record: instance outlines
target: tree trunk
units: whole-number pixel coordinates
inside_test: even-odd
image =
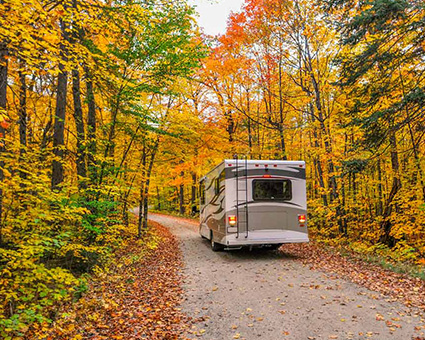
[[[286,149],[285,141],[284,136],[284,104],[283,93],[282,72],[282,60],[280,57],[279,62],[279,123],[278,128],[280,141],[280,145],[282,154],[282,160],[287,160]]]
[[[159,188],[160,187],[156,186],[157,198],[157,210],[160,211],[161,211],[161,200],[160,195]]]
[[[19,127],[20,147],[21,145],[20,154],[22,155],[26,152],[27,140],[27,93],[26,82],[25,69],[25,63],[21,58],[20,63],[20,68],[19,73],[20,84],[19,103],[20,103],[18,112],[19,114]]]
[[[140,190],[139,212],[138,221],[138,237],[140,238],[142,234],[142,231],[147,229],[148,225],[148,218],[149,196],[150,180],[153,167],[155,159],[159,144],[159,138],[158,136],[151,151],[151,155],[148,166],[147,163],[147,151],[145,146],[143,147],[142,156],[142,164],[144,171],[142,182]]]
[[[144,211],[143,213],[144,205],[145,184],[146,180],[146,163],[147,157],[146,152],[147,152],[146,148],[146,144],[145,141],[142,150],[142,158],[141,162],[142,168],[142,178],[140,190],[139,201],[138,225],[138,238],[140,239],[142,235],[142,230]]]
[[[226,129],[228,133],[228,140],[229,142],[233,142],[234,141],[234,137],[233,137],[235,130],[235,123],[232,114],[231,110],[227,111],[226,111],[225,115],[227,122],[227,127]]]
[[[196,173],[192,173],[192,178],[191,197],[191,214],[194,215],[196,214],[197,210],[196,194],[197,192],[197,178]]]
[[[321,188],[322,193],[321,194],[324,206],[326,207],[328,206],[328,202],[326,193],[324,193],[325,187],[323,172],[322,164],[320,159],[319,156],[314,156],[313,159],[313,163],[317,172],[319,184]],[[314,145],[317,150],[320,146],[318,140],[318,135],[317,130],[314,126],[313,129],[313,133]],[[314,124],[314,115],[312,118]]]
[[[89,171],[92,182],[95,183],[97,175],[96,166],[96,162],[95,157],[97,149],[96,140],[96,110],[94,94],[93,88],[93,84],[89,68],[86,65],[85,69],[86,85],[86,99],[88,107],[87,126],[87,135],[88,167]]]
[[[83,117],[82,105],[81,100],[80,79],[80,75],[78,69],[72,69],[72,77],[73,81],[72,86],[72,90],[74,105],[74,117],[77,135],[77,153],[76,164],[78,179],[79,188],[82,189],[86,188],[87,184],[85,179],[87,175],[85,157],[85,152],[84,148],[85,140],[85,131]]]
[[[7,87],[8,65],[8,51],[6,42],[2,41],[0,44],[0,112],[3,116],[6,112],[7,104]],[[0,189],[0,244],[2,244],[3,238],[2,239],[3,216],[3,191],[4,190]],[[2,157],[5,151],[5,129],[0,123],[0,157]],[[4,172],[3,174],[4,161],[0,159],[0,182],[4,181]],[[1,0],[0,3],[4,2]]]
[[[252,135],[251,120],[250,109],[251,111],[250,104],[250,95],[249,90],[246,90],[247,98],[247,110],[246,108],[248,119],[247,125],[248,135],[248,139],[249,155],[251,155],[252,151]]]
[[[152,152],[151,158],[149,164],[148,170],[146,176],[146,182],[144,188],[144,197],[143,222],[143,228],[146,230],[148,226],[148,215],[149,205],[148,207],[149,202],[149,198],[150,180],[156,154],[157,150],[158,142],[157,142]]]
[[[391,162],[393,174],[393,180],[391,190],[385,204],[383,215],[383,221],[381,227],[383,234],[379,241],[389,246],[394,246],[394,239],[390,236],[392,225],[389,219],[393,209],[393,201],[396,195],[401,188],[401,181],[399,175],[399,163],[397,147],[396,134],[391,123],[390,129],[390,133],[389,140],[391,151]]]
[[[182,182],[179,187],[179,211],[180,215],[184,215],[185,214],[184,199],[184,186]],[[183,170],[180,175],[182,175],[181,176],[183,180],[184,174]]]
[[[377,211],[377,215],[380,216],[383,214],[383,197],[382,178],[381,161],[378,157],[377,163],[378,179],[378,196]]]
[[[20,156],[21,160],[26,151],[27,143],[27,90],[26,86],[25,63],[21,58],[19,64],[20,68],[18,73],[20,82],[19,103],[18,115],[19,117],[19,129],[20,151]],[[24,180],[27,176],[25,171],[19,171],[20,178]],[[25,184],[21,182],[21,188],[24,188]]]
[[[113,159],[115,151],[115,145],[114,141],[115,135],[115,130],[117,122],[118,114],[120,109],[121,101],[121,95],[124,88],[121,86],[116,96],[115,101],[112,106],[112,120],[110,125],[110,129],[108,135],[108,137],[104,153],[104,159],[102,163],[100,171],[98,184],[99,186],[102,184],[104,175],[105,167],[108,165],[106,160],[108,156]]]
[[[51,184],[52,190],[60,190],[60,186],[64,179],[63,159],[64,157],[64,134],[66,111],[67,97],[66,99],[67,89],[67,72],[63,63],[64,62],[59,62],[59,69],[60,71],[58,77],[56,103],[53,137],[53,153],[57,159],[53,159]],[[68,38],[67,28],[62,19],[60,19],[60,25],[62,33],[62,40],[67,42]],[[63,61],[67,62],[66,49],[65,44],[61,43],[60,47],[61,51],[61,57]]]
[[[418,146],[415,140],[411,123],[411,116],[409,108],[407,102],[405,105],[405,109],[409,134],[412,146],[415,162],[417,173],[417,177],[419,178],[419,182],[421,187],[423,201],[425,201],[425,191],[424,176],[421,165],[419,154]],[[399,74],[402,90],[404,100],[406,98],[406,94],[403,77],[401,71],[401,65],[399,65]]]

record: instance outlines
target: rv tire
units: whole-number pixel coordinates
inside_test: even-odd
[[[214,252],[216,252],[222,250],[224,248],[223,245],[222,245],[218,243],[214,242],[213,237],[213,233],[211,230],[211,237],[210,239],[211,243],[211,247]]]

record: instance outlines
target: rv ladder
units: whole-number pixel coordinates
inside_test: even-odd
[[[248,161],[246,156],[244,162],[244,176],[240,177],[239,174],[239,164],[238,157],[239,156],[235,155],[236,165],[236,171],[235,175],[236,179],[236,203],[237,225],[237,237],[238,239],[241,227],[245,226],[245,238],[248,238],[249,229],[248,208]],[[243,205],[244,207],[242,212],[240,206]],[[244,197],[244,199],[240,199],[240,197]]]

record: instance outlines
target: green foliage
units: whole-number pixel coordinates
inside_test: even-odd
[[[101,189],[98,201],[90,197],[91,190],[76,196],[76,188],[64,185],[60,192],[53,192],[50,187],[49,171],[42,166],[34,169],[33,165],[42,155],[38,153],[27,152],[23,158],[15,159],[9,154],[7,158],[9,169],[0,185],[3,195],[5,211],[0,248],[0,336],[5,337],[9,335],[23,335],[31,324],[50,322],[56,317],[55,306],[82,295],[87,289],[85,277],[78,277],[83,273],[90,272],[97,266],[102,266],[105,261],[116,248],[121,246],[125,229],[117,224],[117,204],[112,196],[108,196]],[[25,180],[12,175],[19,170],[26,173]]]

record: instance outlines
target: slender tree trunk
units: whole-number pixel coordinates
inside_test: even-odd
[[[422,193],[422,198],[425,202],[425,192],[424,175],[422,170],[421,163],[419,157],[419,153],[418,146],[415,140],[411,123],[411,117],[409,108],[407,103],[405,109],[408,127],[410,139],[411,141],[415,162],[417,172],[417,176],[419,179],[420,184]],[[399,74],[403,95],[404,100],[406,96],[406,92],[404,84],[404,80],[401,71],[401,65],[399,65]]]
[[[317,172],[319,184],[321,188],[322,193],[321,194],[324,206],[326,207],[328,206],[328,202],[326,193],[324,193],[325,187],[323,171],[322,164],[320,159],[319,156],[313,156],[313,161],[315,168]],[[313,133],[314,145],[317,150],[319,148],[318,135],[316,128],[313,128]]]
[[[287,160],[286,149],[285,141],[284,137],[283,126],[283,122],[279,123],[279,129],[280,144],[282,156],[282,160]]]
[[[113,105],[112,120],[110,125],[110,129],[108,134],[108,138],[105,149],[104,154],[104,159],[101,166],[100,170],[99,179],[98,185],[100,186],[103,181],[104,173],[107,163],[106,159],[108,156],[113,159],[115,148],[114,137],[115,139],[115,130],[117,122],[118,114],[120,109],[121,101],[121,95],[124,87],[121,87],[118,92],[116,96],[116,100]]]
[[[155,159],[159,144],[159,137],[157,137],[151,152],[151,156],[148,165],[147,162],[147,150],[145,144],[142,152],[142,165],[144,170],[142,182],[140,190],[139,212],[138,221],[138,234],[140,239],[142,231],[147,229],[148,225],[149,196],[150,180]]]
[[[26,84],[25,67],[25,63],[21,58],[20,63],[20,68],[19,73],[20,84],[19,103],[20,103],[18,113],[19,111],[19,133],[21,149],[20,150],[20,154],[22,155],[26,152],[27,140],[27,89]]]
[[[284,102],[283,93],[282,72],[282,60],[280,57],[279,62],[279,123],[278,128],[280,140],[280,144],[282,155],[282,160],[287,160],[286,148],[284,136]]]
[[[197,210],[196,194],[197,190],[197,178],[196,173],[192,172],[192,177],[191,196],[191,213],[192,215],[196,214]]]
[[[62,62],[59,63],[59,69],[60,71],[58,77],[56,103],[53,137],[53,151],[56,159],[53,159],[51,185],[53,190],[60,190],[60,186],[64,179],[63,159],[64,157],[64,134],[66,111],[67,97],[66,99],[67,91],[67,72],[62,61],[66,62],[67,58],[66,54],[67,52],[64,42],[60,44]],[[60,25],[62,33],[62,39],[65,43],[68,39],[67,27],[61,18],[60,20]]]
[[[74,105],[74,117],[77,135],[77,154],[76,165],[78,178],[79,188],[82,189],[86,188],[87,184],[85,179],[87,175],[85,157],[85,152],[84,148],[85,142],[85,132],[81,99],[80,79],[80,75],[78,69],[73,69],[72,72],[72,90]]]
[[[247,110],[246,108],[248,119],[247,123],[248,135],[248,142],[249,152],[250,156],[252,152],[252,144],[253,146],[252,139],[252,134],[250,110],[251,110],[250,103],[250,93],[248,89],[246,90]]]
[[[148,222],[149,200],[149,195],[150,183],[151,175],[157,151],[158,144],[158,140],[152,152],[151,158],[149,163],[148,170],[146,176],[146,182],[144,188],[144,195],[143,199],[144,199],[143,220],[143,228],[146,230],[148,226]]]
[[[377,163],[378,179],[378,196],[377,211],[377,215],[380,216],[383,214],[383,197],[382,178],[381,161],[378,157]]]
[[[182,216],[183,215],[185,214],[184,199],[184,186],[182,182],[179,187],[179,212]],[[181,176],[183,180],[184,174],[183,170],[180,175],[182,175]]]
[[[234,137],[233,137],[235,130],[235,123],[232,114],[231,110],[227,111],[226,110],[225,116],[227,120],[227,127],[226,129],[228,133],[228,138],[229,142],[233,142],[234,141]]]
[[[308,72],[313,90],[305,90],[314,95],[314,102],[320,127],[320,131],[323,137],[324,145],[328,160],[327,159],[328,177],[328,184],[331,192],[330,197],[331,202],[338,199],[337,183],[335,173],[335,167],[332,158],[332,151],[331,136],[325,124],[325,116],[322,103],[322,98],[320,84],[316,78],[313,68],[313,60],[310,51],[309,43],[306,37],[305,38],[304,49],[305,67]],[[340,230],[342,229],[340,221],[341,210],[339,202],[336,209],[336,213]],[[312,115],[315,112],[311,111]]]
[[[25,70],[25,61],[21,59],[19,63],[19,73],[18,71],[20,81],[19,104],[18,114],[19,118],[19,129],[20,151],[20,157],[21,161],[26,152],[27,142],[27,90]],[[19,171],[19,175],[22,180],[26,179],[27,175],[25,171]],[[21,182],[21,188],[25,188],[25,184]],[[23,166],[21,163],[21,167]]]
[[[6,42],[2,41],[0,44],[0,111],[2,114],[6,114],[7,104],[7,87],[8,65],[8,50]],[[3,241],[2,235],[3,221],[3,191],[4,190],[0,189],[0,245]],[[5,151],[5,129],[0,123],[0,157],[2,157]],[[0,182],[3,182],[4,178],[3,168],[4,166],[4,161],[0,159]],[[4,0],[0,0],[1,5]]]
[[[347,226],[346,209],[346,197],[345,186],[345,182],[344,178],[341,178],[341,184],[342,206],[343,213],[341,219],[342,217],[342,230],[339,231],[342,232],[346,237],[348,234]]]
[[[87,135],[88,167],[89,171],[92,182],[95,183],[97,176],[95,155],[97,150],[96,137],[96,110],[94,94],[93,88],[93,84],[89,68],[85,65],[86,91],[86,99],[88,107],[87,122]]]
[[[393,201],[398,192],[401,188],[401,181],[399,175],[399,163],[397,147],[396,134],[391,123],[390,129],[391,129],[390,133],[389,140],[391,151],[391,163],[393,175],[392,187],[388,197],[386,201],[383,213],[383,221],[381,225],[382,230],[383,234],[380,241],[390,246],[394,246],[394,241],[390,234],[391,232],[392,224],[389,218],[392,212],[393,208]]]
[[[142,168],[142,179],[140,188],[139,203],[138,224],[138,238],[141,238],[142,234],[142,230],[144,211],[143,212],[144,206],[144,196],[145,192],[146,174],[146,165],[147,157],[146,152],[147,152],[146,148],[146,144],[145,141],[142,150],[141,162]]]
[[[157,198],[157,210],[160,211],[161,211],[161,199],[160,195],[159,188],[160,187],[156,186]]]

